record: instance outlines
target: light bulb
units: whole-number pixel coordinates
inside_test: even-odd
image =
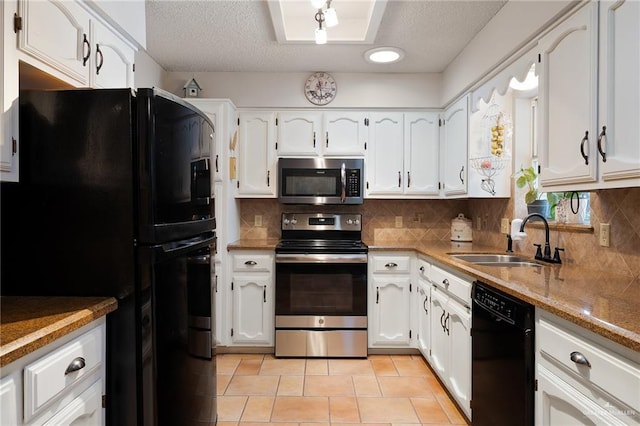
[[[337,25],[338,25],[338,21],[337,14],[335,8],[329,8],[324,11],[325,23],[326,27],[333,27]]]
[[[315,40],[316,44],[326,44],[327,42],[327,33],[325,29],[323,28],[316,28],[315,31]]]

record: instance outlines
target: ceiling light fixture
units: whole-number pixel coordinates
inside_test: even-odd
[[[401,49],[393,47],[381,47],[377,48],[371,49],[365,52],[365,56],[366,60],[372,63],[392,63],[400,61],[404,56],[404,51]]]
[[[316,44],[327,44],[327,34],[326,30],[322,25],[325,20],[324,14],[320,8],[315,15],[315,20],[319,23],[319,27],[315,29],[315,40]]]
[[[327,4],[327,8],[324,12],[326,23],[326,27],[329,28],[333,27],[337,25],[338,25],[338,21],[337,14],[335,8],[332,8],[331,5],[332,0],[328,0],[326,4]]]
[[[311,0],[312,6],[318,10],[315,15],[315,19],[318,23],[318,27],[315,31],[315,40],[316,44],[327,44],[327,33],[326,28],[333,27],[339,24],[336,11],[331,5],[332,0]],[[326,4],[326,10],[322,10]]]

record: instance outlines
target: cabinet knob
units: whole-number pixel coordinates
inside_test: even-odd
[[[388,268],[394,268],[398,266],[396,263],[392,262],[385,264],[385,267]]]
[[[247,260],[249,261],[245,261],[244,264],[248,266],[253,266],[257,265],[257,262],[252,260]]]
[[[82,357],[77,357],[70,363],[65,371],[65,375],[72,373],[76,371],[80,370],[85,367],[86,363],[84,358]]]
[[[587,358],[582,354],[579,352],[575,351],[570,354],[570,358],[574,363],[587,366],[587,367],[591,368],[591,365]]]

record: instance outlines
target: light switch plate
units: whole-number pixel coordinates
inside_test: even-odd
[[[504,234],[509,234],[510,232],[510,223],[508,218],[503,218],[502,217],[501,222],[500,232]]]
[[[255,215],[254,218],[254,226],[257,227],[262,227],[262,219],[263,219],[262,215]]]
[[[600,226],[599,240],[600,246],[609,247],[610,245],[610,224],[608,223],[601,223]]]
[[[403,224],[403,221],[402,216],[395,216],[395,227],[398,228],[402,228]]]

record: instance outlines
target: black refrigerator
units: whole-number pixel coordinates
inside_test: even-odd
[[[106,418],[109,425],[213,425],[216,421],[216,379],[213,293],[211,289],[212,257],[216,250],[214,207],[210,178],[210,155],[215,127],[203,112],[174,96],[157,89],[83,89],[58,91],[21,91],[19,98],[20,141],[20,183],[2,183],[0,188],[1,226],[1,291],[3,295],[114,296],[119,308],[107,316]]]

